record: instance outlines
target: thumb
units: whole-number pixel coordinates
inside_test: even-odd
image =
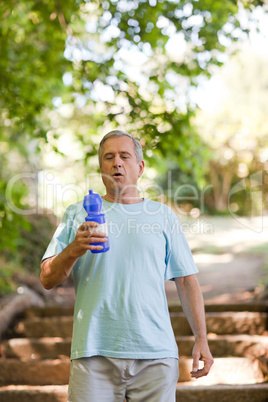
[[[193,357],[192,371],[195,372],[197,372],[199,369],[199,357],[196,353]]]

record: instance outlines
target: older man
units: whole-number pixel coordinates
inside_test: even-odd
[[[56,231],[41,264],[41,282],[46,289],[50,289],[64,281],[73,272],[76,293],[76,297],[71,355],[71,365],[68,402],[106,402],[133,401],[170,402],[175,401],[175,393],[178,376],[178,351],[170,321],[163,280],[175,280],[182,305],[195,337],[195,345],[193,351],[192,377],[197,378],[207,375],[213,362],[207,343],[203,298],[195,275],[198,271],[176,216],[168,206],[139,197],[136,185],[144,170],[144,164],[141,145],[133,136],[121,131],[115,130],[105,135],[100,144],[99,151],[100,170],[107,193],[103,196],[103,209],[108,223],[110,250],[104,253],[92,253],[88,250],[101,250],[102,246],[93,244],[107,242],[106,234],[96,230],[98,223],[84,221],[86,214],[80,201],[67,208],[63,220]],[[199,369],[199,360],[204,361],[204,367]]]

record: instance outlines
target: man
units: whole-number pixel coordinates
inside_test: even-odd
[[[207,342],[203,300],[199,286],[195,276],[197,269],[177,218],[170,208],[163,204],[138,197],[137,182],[144,170],[144,162],[140,143],[129,134],[115,130],[105,135],[100,144],[99,151],[100,170],[107,193],[103,196],[103,211],[107,219],[110,250],[104,253],[91,253],[90,250],[101,250],[102,246],[93,244],[107,242],[107,234],[97,231],[98,223],[84,221],[86,215],[81,201],[68,207],[62,222],[56,231],[41,264],[41,282],[46,289],[50,289],[64,281],[73,270],[76,297],[71,357],[71,365],[68,402],[106,402],[133,401],[170,402],[175,401],[175,393],[178,376],[178,351],[170,321],[163,280],[175,280],[182,305],[195,337],[191,377],[197,378],[207,375],[213,362]],[[204,361],[204,367],[199,369],[199,360]]]

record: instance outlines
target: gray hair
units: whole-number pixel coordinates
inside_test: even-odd
[[[100,166],[101,164],[101,159],[103,150],[103,146],[106,140],[110,138],[115,137],[126,136],[132,139],[134,145],[134,149],[138,163],[142,161],[143,159],[143,152],[142,147],[139,141],[130,134],[126,132],[119,130],[112,130],[103,137],[99,145],[98,153],[99,161]]]

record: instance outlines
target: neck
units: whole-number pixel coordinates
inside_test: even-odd
[[[108,192],[106,192],[105,196],[101,197],[105,200],[109,202],[125,204],[133,204],[138,203],[143,201],[143,199],[138,196],[136,192],[136,194],[120,194],[120,193],[115,195]]]

